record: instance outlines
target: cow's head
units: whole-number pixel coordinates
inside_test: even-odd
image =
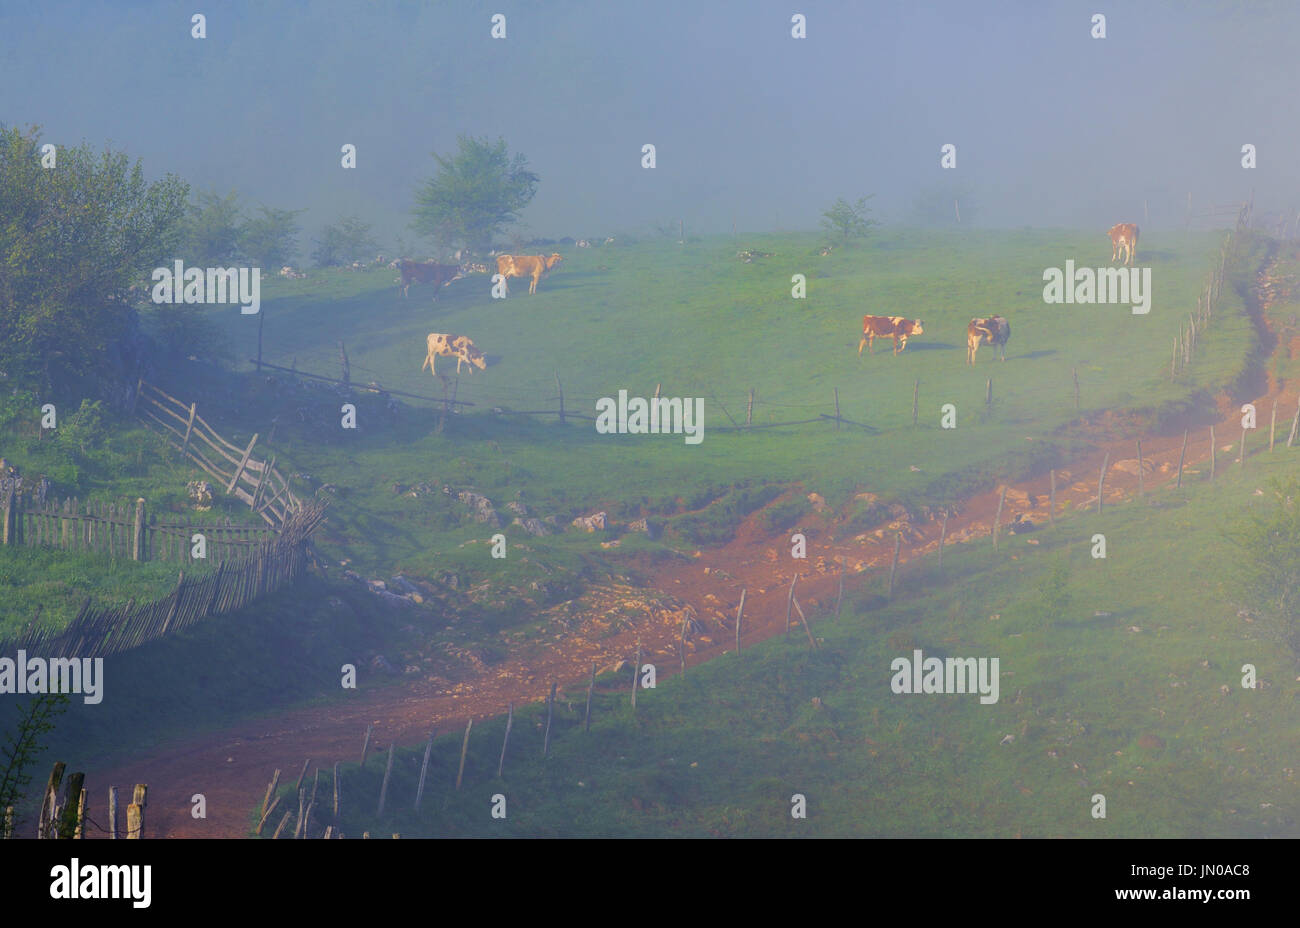
[[[917,319],[918,320],[905,321],[904,325],[905,333],[909,335],[916,335],[923,334],[923,330],[921,320]]]
[[[563,259],[561,255],[557,253],[555,253],[544,259],[546,269],[549,270],[561,263]]]
[[[466,350],[465,355],[467,360],[474,366],[482,370],[486,370],[486,361],[485,356],[482,351],[470,345]]]

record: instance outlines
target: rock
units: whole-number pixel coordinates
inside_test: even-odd
[[[526,532],[530,535],[539,537],[551,534],[550,529],[540,520],[533,518],[520,518],[516,517],[511,524],[518,525]]]
[[[462,490],[457,496],[460,501],[470,507],[471,513],[476,521],[494,527],[501,527],[502,521],[489,500],[480,494]]]
[[[586,517],[579,517],[574,519],[571,524],[576,527],[581,528],[588,532],[593,532],[598,530],[603,531],[607,529],[607,518],[606,513],[602,511]]]
[[[661,537],[664,525],[660,522],[646,518],[642,518],[629,523],[628,528],[630,531],[646,533],[649,539],[656,540]]]
[[[815,512],[820,513],[828,509],[826,501],[820,494],[814,492],[808,494],[807,498],[812,507]]]
[[[390,581],[395,589],[404,594],[418,594],[419,589],[402,575],[399,574],[392,577]]]
[[[378,580],[368,580],[367,583],[368,588],[373,592],[385,591],[387,588],[386,584],[382,581]]]
[[[505,504],[504,508],[515,515],[522,518],[528,516],[528,511],[526,506],[522,502],[516,501],[510,501]]]

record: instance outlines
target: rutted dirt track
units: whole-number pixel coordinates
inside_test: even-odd
[[[420,744],[433,726],[443,733],[463,726],[468,717],[479,719],[504,713],[508,704],[544,699],[553,678],[563,686],[586,683],[593,661],[603,668],[620,659],[630,659],[640,641],[643,660],[656,663],[663,674],[677,670],[682,612],[693,614],[700,627],[687,642],[687,663],[692,666],[734,649],[734,621],[742,587],[747,590],[741,643],[747,646],[784,632],[787,591],[794,572],[800,575],[796,594],[813,623],[833,607],[838,585],[838,562],[845,563],[845,587],[850,591],[891,561],[896,534],[903,534],[900,563],[934,552],[940,541],[940,522],[900,520],[836,545],[826,542],[828,519],[814,514],[807,522],[808,558],[795,563],[789,556],[788,535],[766,536],[752,515],[728,545],[654,570],[653,586],[664,594],[647,602],[644,591],[606,587],[591,593],[590,609],[640,608],[646,616],[633,627],[617,622],[597,625],[607,631],[597,641],[577,633],[552,644],[542,656],[512,657],[451,688],[422,681],[358,693],[356,702],[288,711],[270,720],[251,721],[191,741],[171,743],[126,766],[87,773],[87,789],[100,796],[108,785],[150,784],[147,830],[152,837],[244,837],[249,811],[261,798],[274,768],[291,781],[307,757],[320,766],[358,758],[366,725],[375,725],[373,746]],[[1095,450],[1056,472],[1057,513],[1096,505],[1098,475],[1104,456],[1109,456],[1103,504],[1117,503],[1138,493],[1137,443],[1132,437],[1096,443]],[[1157,494],[1173,486],[1182,445],[1182,435],[1142,438],[1143,490]],[[988,537],[1001,493],[994,490],[966,500],[947,520],[947,545]],[[1271,380],[1264,394],[1253,399],[1261,427],[1248,438],[1248,453],[1267,446],[1268,414],[1276,401],[1282,442],[1299,397],[1294,386]],[[1008,488],[1003,525],[1019,515],[1038,526],[1048,522],[1049,474]],[[1241,434],[1239,404],[1223,397],[1216,432],[1219,470],[1238,462]],[[1187,446],[1185,472],[1202,472],[1210,457],[1209,428],[1197,427]],[[189,797],[201,791],[207,797],[207,820],[193,820]],[[1265,301],[1275,290],[1268,265],[1258,281]],[[1299,335],[1276,349],[1300,357]],[[1006,536],[1008,544],[1025,551],[1021,536]]]

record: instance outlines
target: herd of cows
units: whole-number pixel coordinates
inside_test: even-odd
[[[446,285],[471,273],[486,273],[486,265],[469,262],[454,265],[398,259],[389,266],[401,272],[400,288],[405,297],[412,282],[431,282],[436,287]],[[895,356],[905,349],[909,336],[924,334],[921,319],[910,320],[900,316],[864,315],[858,352],[860,357],[865,346],[872,353],[875,338],[891,338]],[[467,336],[432,333],[427,336],[427,353],[421,369],[427,366],[436,377],[434,362],[437,356],[456,357],[458,374],[463,364],[486,370],[485,356]],[[973,365],[980,345],[994,346],[1001,361],[1005,361],[1005,347],[1012,332],[1008,320],[999,314],[984,318],[972,318],[967,327],[967,363]],[[526,277],[530,279],[529,294],[535,294],[539,280],[564,259],[560,254],[517,256],[505,254],[496,256],[497,270],[508,289],[509,277]],[[1139,228],[1133,223],[1119,223],[1107,230],[1112,244],[1112,261],[1118,260],[1122,252],[1124,265],[1131,266],[1135,259]]]

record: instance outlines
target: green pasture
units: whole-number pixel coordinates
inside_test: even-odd
[[[1240,555],[1224,532],[1253,507],[1271,505],[1268,479],[1294,473],[1295,449],[1278,448],[1217,476],[1194,474],[1181,491],[1166,487],[1139,501],[1061,519],[1056,527],[1008,539],[996,554],[987,540],[951,548],[940,574],[931,558],[905,566],[895,600],[884,602],[879,579],[851,588],[841,617],[809,615],[822,646],[814,653],[800,636],[773,640],[662,680],[629,708],[627,672],[600,678],[590,733],[582,731],[586,687],[576,686],[557,696],[549,759],[541,758],[545,705],[517,707],[503,777],[496,777],[505,720],[474,723],[461,791],[454,790],[462,732],[447,732],[435,742],[420,814],[411,812],[423,745],[397,752],[384,818],[374,817],[383,764],[344,767],[342,829],[347,836],[489,836],[1296,837],[1300,832],[1295,763],[1300,737],[1293,721],[1300,695],[1296,658],[1234,604],[1224,586]],[[889,688],[891,660],[918,647],[928,656],[1000,658],[1000,701],[986,707],[973,695],[894,695]],[[808,819],[790,817],[793,794],[807,797]],[[1261,686],[1244,690],[1241,669],[1255,664]],[[1107,537],[1107,559],[1090,556],[1095,532]],[[506,797],[506,819],[490,816],[497,794]],[[1092,817],[1097,793],[1106,798],[1106,818]]]

